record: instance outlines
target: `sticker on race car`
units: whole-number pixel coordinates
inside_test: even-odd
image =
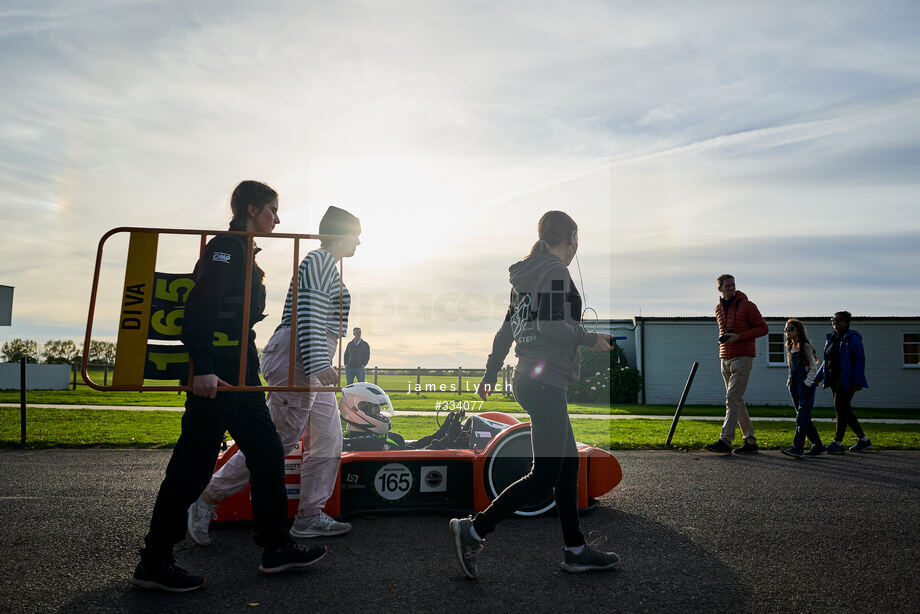
[[[447,492],[447,465],[441,466],[424,466],[420,468],[420,477],[419,492]]]
[[[406,496],[412,490],[413,479],[410,470],[404,465],[400,463],[389,463],[380,468],[376,474],[374,480],[375,489],[378,494],[385,499],[392,501],[398,500]]]

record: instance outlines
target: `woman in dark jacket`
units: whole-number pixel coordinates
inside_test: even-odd
[[[565,547],[562,568],[570,572],[612,568],[618,560],[617,553],[600,551],[586,544],[579,525],[577,501],[578,453],[567,411],[566,388],[568,383],[578,380],[580,367],[579,346],[586,346],[596,351],[611,351],[610,335],[588,333],[580,326],[581,300],[567,269],[577,250],[577,225],[562,211],[550,211],[542,216],[538,224],[539,238],[526,258],[510,267],[511,300],[504,322],[495,336],[484,376],[476,392],[484,401],[495,387],[498,373],[513,341],[518,362],[514,372],[512,388],[515,399],[531,417],[533,464],[529,473],[506,488],[486,510],[472,518],[452,519],[449,526],[459,563],[467,577],[474,578],[478,573],[476,559],[485,538],[502,519],[510,515],[522,505],[553,492],[562,528]]]
[[[298,546],[288,535],[283,523],[287,520],[287,499],[284,483],[284,451],[270,417],[263,392],[219,392],[221,386],[238,385],[242,342],[247,344],[246,385],[261,386],[253,325],[264,318],[265,294],[262,271],[253,260],[248,322],[243,340],[243,310],[247,272],[248,238],[240,234],[219,234],[207,244],[196,268],[196,283],[186,302],[181,338],[190,355],[194,372],[182,422],[182,429],[168,465],[155,504],[141,559],[130,581],[141,588],[179,592],[190,591],[203,586],[206,580],[177,566],[173,558],[173,547],[186,535],[186,511],[209,482],[225,431],[229,432],[248,459],[251,478],[253,513],[256,523],[256,542],[264,548],[260,568],[263,573],[275,573],[291,568],[309,566],[325,554],[325,548]],[[233,191],[231,231],[270,233],[278,222],[278,193],[265,184],[245,180]]]
[[[828,334],[824,354],[824,361],[816,377],[815,382],[824,382],[823,387],[832,389],[837,420],[837,426],[834,441],[827,446],[827,454],[844,454],[843,440],[847,425],[851,427],[859,440],[849,450],[856,452],[872,448],[872,443],[865,434],[853,411],[851,404],[854,393],[868,387],[865,375],[865,356],[861,334],[857,331],[850,328],[851,314],[847,311],[835,312],[832,319],[833,333]]]

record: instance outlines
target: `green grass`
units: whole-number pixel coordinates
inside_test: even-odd
[[[397,411],[435,411],[437,402],[460,403],[477,411],[499,411],[515,413],[522,411],[512,397],[495,393],[482,405],[473,392],[465,392],[468,383],[474,389],[479,377],[467,376],[465,370],[461,395],[456,392],[408,392],[410,383],[414,388],[416,380],[415,375],[380,375],[378,384],[388,389],[392,404]],[[64,404],[87,407],[105,405],[181,407],[185,401],[185,393],[152,391],[142,392],[100,391],[89,388],[78,378],[77,390],[47,391],[27,391],[27,404]],[[670,405],[608,404],[570,403],[569,412],[573,414],[674,415],[675,407]],[[920,408],[908,409],[872,409],[858,408],[859,419],[920,419]],[[794,417],[795,413],[791,406],[748,406],[751,417]],[[685,406],[682,411],[683,416],[724,416],[724,405],[706,406]],[[450,386],[459,384],[455,376],[423,376],[422,383]],[[0,390],[0,403],[20,403],[20,394],[18,390]],[[813,416],[819,418],[834,418],[833,408],[815,408]],[[89,370],[94,381],[102,382],[104,378],[102,370]],[[179,382],[147,380],[148,385],[175,385]],[[368,369],[368,381],[373,381],[372,371]],[[111,383],[111,370],[107,381]]]
[[[133,411],[82,409],[46,409],[30,408],[27,415],[27,445],[32,448],[67,447],[127,447],[160,448],[172,447],[179,435],[182,413],[173,411]],[[670,424],[667,420],[635,419],[609,421],[585,418],[572,418],[575,435],[579,441],[600,447],[614,449],[663,448]],[[876,449],[920,449],[920,425],[896,425],[868,423],[866,429]],[[673,442],[674,448],[699,449],[717,439],[720,427],[717,422],[687,421],[679,422]],[[793,423],[757,422],[756,432],[760,446],[766,450],[790,446],[794,427]],[[408,439],[415,439],[433,433],[437,427],[435,416],[398,416],[394,420],[394,429]],[[20,432],[20,410],[13,408],[0,408],[0,447],[18,447]],[[817,423],[817,428],[825,441],[832,438],[834,426],[829,423]]]
[[[664,448],[671,421],[641,419],[614,420],[605,425],[608,430],[607,439],[612,449]],[[862,421],[875,449],[920,450],[920,424],[881,424]],[[676,448],[701,450],[704,446],[717,440],[720,434],[721,424],[713,421],[687,421],[679,421],[671,445]],[[755,433],[758,445],[764,449],[781,449],[791,445],[795,427],[793,422],[759,422],[755,419]],[[835,423],[815,423],[822,440],[826,443],[833,440]],[[855,442],[855,438],[849,430],[847,447]],[[736,436],[735,445],[741,445],[740,431]],[[573,425],[577,422],[588,422],[588,419],[572,419]]]

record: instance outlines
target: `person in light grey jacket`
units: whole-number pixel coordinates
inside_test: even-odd
[[[486,510],[471,518],[453,518],[449,524],[458,562],[466,575],[473,579],[478,573],[476,560],[486,536],[493,531],[498,523],[523,505],[553,493],[562,528],[564,544],[562,568],[569,572],[612,568],[619,559],[617,553],[600,551],[586,543],[580,528],[577,503],[578,453],[567,411],[566,386],[580,377],[579,346],[586,346],[596,351],[611,351],[611,335],[588,333],[581,326],[582,302],[567,268],[574,258],[578,246],[577,225],[565,212],[551,211],[542,216],[538,224],[538,240],[527,257],[510,267],[511,292],[509,309],[495,338],[484,376],[476,392],[484,401],[495,388],[498,373],[513,341],[518,362],[514,372],[512,388],[515,399],[530,416],[533,457],[532,471],[505,489]]]

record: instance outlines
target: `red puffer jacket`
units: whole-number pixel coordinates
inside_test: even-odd
[[[721,300],[715,310],[720,336],[727,331],[733,331],[740,335],[740,339],[732,343],[720,343],[719,358],[733,358],[741,356],[756,357],[755,339],[768,333],[768,325],[755,304],[749,300],[743,292],[737,291],[733,301],[726,307]]]

